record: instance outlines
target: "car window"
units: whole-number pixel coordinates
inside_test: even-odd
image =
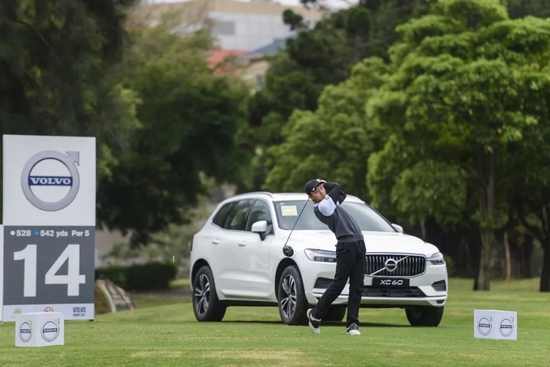
[[[344,202],[342,206],[357,222],[362,231],[368,231],[396,232],[395,228],[380,214],[376,211],[367,205],[359,203],[348,203]]]
[[[215,215],[212,221],[212,223],[213,223],[223,228],[228,214],[236,203],[237,202],[229,202],[231,203],[224,204]]]
[[[371,231],[394,232],[396,231],[385,218],[367,205],[360,203],[354,203],[344,202],[342,206],[357,222],[362,231]],[[293,227],[300,212],[307,201],[298,200],[296,201],[276,202],[275,207],[277,218],[280,228],[289,230]],[[313,203],[309,200],[300,218],[296,224],[295,230],[328,230],[328,227],[316,218],[313,209]]]
[[[223,227],[226,229],[235,230],[243,230],[245,226],[246,216],[249,210],[253,200],[251,199],[247,199],[236,202],[236,205],[232,207],[226,219],[225,223]]]
[[[246,231],[250,231],[253,224],[258,221],[263,220],[267,221],[268,226],[267,227],[267,233],[270,234],[273,230],[272,219],[269,206],[265,201],[261,200],[256,200],[249,215],[246,226]]]

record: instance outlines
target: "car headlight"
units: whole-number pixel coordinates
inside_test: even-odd
[[[336,252],[334,251],[330,251],[314,249],[305,249],[304,251],[309,260],[319,262],[328,262],[335,263],[336,261]]]
[[[428,258],[428,261],[433,265],[443,265],[445,264],[445,260],[443,254],[439,252],[432,255],[432,256]]]

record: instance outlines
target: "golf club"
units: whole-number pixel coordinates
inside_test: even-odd
[[[294,252],[292,247],[287,245],[288,242],[292,234],[294,229],[302,214],[310,199],[309,196],[297,218],[287,239],[283,247],[283,254],[288,257],[292,256]]]

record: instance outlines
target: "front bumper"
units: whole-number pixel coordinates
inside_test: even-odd
[[[409,286],[405,288],[373,286],[373,277],[365,275],[361,301],[361,307],[397,307],[426,306],[441,307],[445,305],[448,293],[448,281],[446,265],[428,265],[425,272],[421,275],[409,277],[401,277],[409,279]],[[305,272],[304,282],[306,297],[309,303],[313,305],[317,303],[328,287],[334,276],[334,272],[335,268],[334,264],[321,264],[315,267],[317,271],[313,274],[310,272]],[[349,282],[340,295],[333,303],[333,305],[343,305],[348,303],[349,287]]]

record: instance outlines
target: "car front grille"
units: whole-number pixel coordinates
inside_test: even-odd
[[[416,276],[424,273],[426,268],[426,258],[422,256],[408,255],[368,254],[370,255],[366,255],[366,265],[365,274],[375,276],[388,276],[393,277]]]
[[[408,298],[427,297],[418,287],[396,288],[388,288],[368,286],[364,286],[362,292],[362,297],[381,297]],[[326,290],[330,285],[333,279],[323,278],[318,278],[315,283],[314,288],[318,289],[322,289]]]
[[[388,288],[364,287],[362,291],[362,297],[385,297],[404,298],[408,298],[427,297],[418,287],[400,288],[396,288],[394,289]]]

